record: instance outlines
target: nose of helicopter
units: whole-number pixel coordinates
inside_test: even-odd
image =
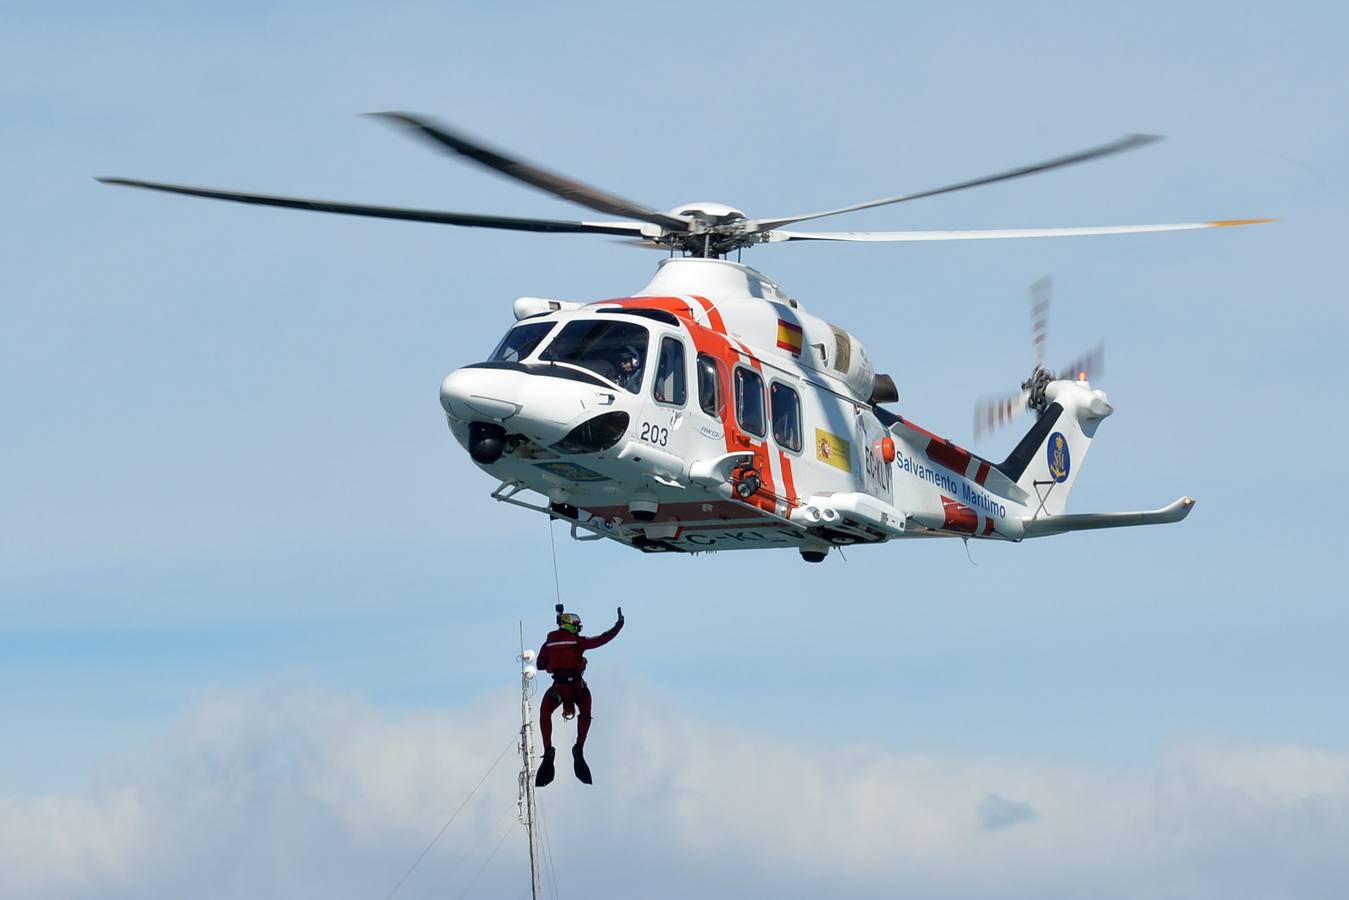
[[[456,435],[478,462],[489,463],[500,457],[507,435],[516,434],[543,445],[551,445],[563,439],[580,423],[600,412],[612,411],[615,400],[614,393],[589,384],[563,378],[550,377],[515,368],[477,365],[460,369],[445,376],[440,389],[441,405],[453,421],[461,426],[455,429]]]
[[[523,409],[523,395],[526,388],[524,374],[507,370],[464,368],[452,372],[443,379],[440,390],[441,405],[449,416],[463,422],[484,420],[503,423],[521,413]]]

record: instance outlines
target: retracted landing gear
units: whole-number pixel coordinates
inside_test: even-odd
[[[811,543],[802,546],[799,551],[801,556],[804,561],[812,563],[819,563],[825,560],[830,550],[830,545],[823,543]]]

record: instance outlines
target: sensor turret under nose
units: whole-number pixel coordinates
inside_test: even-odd
[[[504,453],[506,433],[502,426],[494,423],[472,422],[469,426],[468,450],[473,460],[481,465],[489,465],[499,460]]]

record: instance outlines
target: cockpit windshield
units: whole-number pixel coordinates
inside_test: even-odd
[[[640,389],[645,369],[649,333],[644,326],[632,322],[586,319],[568,323],[539,355],[540,360],[570,363],[587,369],[636,394]]]
[[[490,360],[496,362],[519,362],[531,355],[543,339],[555,326],[555,322],[537,322],[517,325],[508,332],[491,355]]]

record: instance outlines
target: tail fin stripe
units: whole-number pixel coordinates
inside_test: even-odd
[[[1025,470],[1045,440],[1063,412],[1063,406],[1056,402],[1049,405],[1033,427],[1027,433],[1002,463],[997,464],[996,468],[1014,482],[1019,481]]]

